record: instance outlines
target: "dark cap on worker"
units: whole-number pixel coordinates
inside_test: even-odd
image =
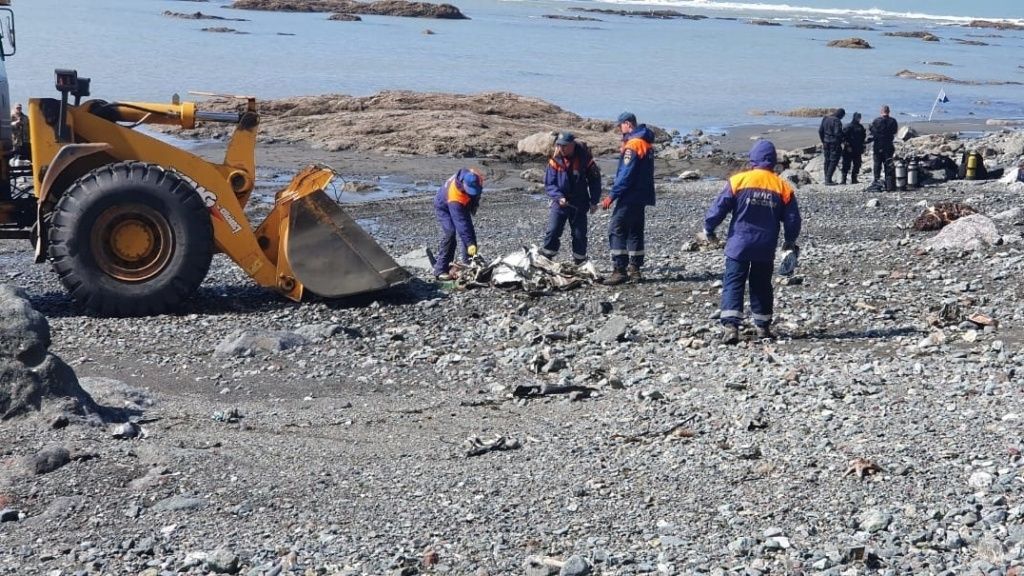
[[[555,142],[556,145],[566,145],[571,144],[575,142],[575,137],[573,133],[569,132],[562,132],[559,133]]]
[[[617,123],[629,122],[635,125],[637,122],[636,116],[630,112],[623,112],[618,116]]]

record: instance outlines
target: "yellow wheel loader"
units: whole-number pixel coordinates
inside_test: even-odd
[[[258,284],[298,301],[308,292],[325,297],[338,297],[383,289],[407,281],[409,275],[323,191],[335,175],[329,168],[312,166],[301,171],[286,188],[277,193],[273,209],[261,224],[254,226],[244,212],[255,185],[255,145],[259,119],[255,99],[247,98],[240,112],[203,111],[192,102],[170,104],[89,100],[89,81],[72,70],[56,70],[56,88],[61,97],[29,99],[30,162],[13,162],[9,124],[6,133],[0,190],[0,238],[27,238],[34,244],[37,263],[48,259],[68,291],[90,314],[128,316],[157,314],[171,310],[195,292],[207,274],[214,252],[226,254]],[[222,163],[212,163],[134,128],[140,125],[159,124],[193,128],[197,121],[230,123],[235,126]],[[2,90],[6,99],[6,74]]]

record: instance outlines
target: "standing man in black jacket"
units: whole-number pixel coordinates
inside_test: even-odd
[[[898,122],[890,116],[890,109],[888,105],[882,105],[880,113],[881,115],[872,122],[869,129],[873,142],[873,178],[875,183],[879,182],[883,165],[893,158],[895,151],[894,142],[898,129]]]
[[[840,162],[842,154],[843,130],[842,119],[845,115],[845,109],[839,108],[831,114],[823,118],[819,128],[819,137],[822,144],[825,160],[824,172],[826,185],[834,185],[833,175]]]
[[[847,184],[848,174],[851,176],[850,183],[857,184],[862,164],[862,157],[865,150],[866,130],[860,121],[862,116],[859,112],[855,112],[850,123],[843,130],[843,151],[841,173],[842,171],[841,184]]]

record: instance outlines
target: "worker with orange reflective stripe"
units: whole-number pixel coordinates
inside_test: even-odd
[[[467,263],[470,257],[477,255],[477,238],[472,218],[478,208],[483,189],[484,177],[477,169],[460,169],[457,173],[448,179],[439,189],[435,197],[434,206],[436,216],[442,231],[442,235],[434,268],[435,277],[441,280],[451,279],[450,268],[455,256],[457,237],[461,242],[461,262]]]
[[[566,223],[569,223],[572,242],[572,255],[574,263],[578,265],[586,261],[588,246],[588,214],[595,211],[601,196],[601,173],[586,143],[577,140],[572,133],[564,132],[557,137],[555,154],[550,158],[545,176],[545,189],[551,200],[548,226],[540,253],[550,258],[557,254]]]
[[[604,283],[610,285],[618,285],[628,280],[638,282],[642,279],[641,272],[645,254],[645,207],[655,205],[653,132],[643,124],[637,125],[636,115],[625,111],[617,118],[622,137],[622,150],[614,183],[609,195],[602,201],[602,208],[607,209],[615,204],[609,225],[610,252],[613,263],[613,273]]]
[[[751,312],[759,338],[774,338],[770,328],[773,319],[774,301],[772,285],[773,266],[780,228],[784,229],[784,250],[800,251],[796,244],[801,228],[801,217],[796,197],[790,184],[775,173],[774,168],[777,161],[777,152],[772,142],[760,139],[752,148],[749,155],[752,168],[731,177],[719,196],[706,213],[703,234],[707,240],[715,240],[715,229],[731,214],[731,219],[725,249],[726,259],[720,317],[723,327],[722,340],[729,345],[739,341],[739,327],[743,319],[745,285],[749,279]]]

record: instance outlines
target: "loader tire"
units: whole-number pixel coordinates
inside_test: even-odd
[[[207,275],[213,254],[213,231],[210,213],[194,187],[174,172],[153,164],[130,161],[103,166],[86,174],[73,183],[56,205],[49,230],[49,255],[54,269],[71,295],[88,313],[103,316],[139,316],[160,314],[172,310],[194,293]]]

